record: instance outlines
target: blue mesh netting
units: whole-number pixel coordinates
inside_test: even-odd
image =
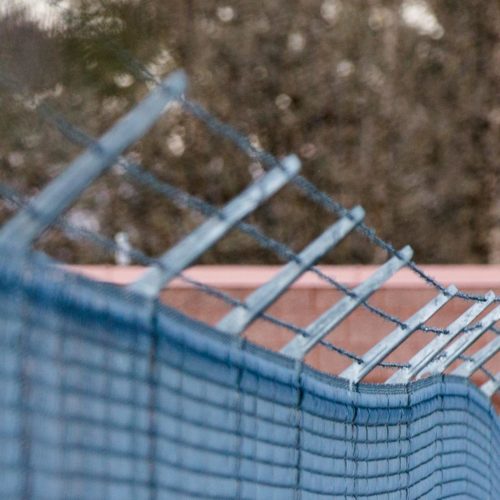
[[[454,377],[437,377],[404,386],[361,385],[350,391],[343,380],[330,377],[249,344],[239,344],[208,327],[118,288],[71,275],[37,256],[22,260],[5,255],[0,264],[0,367],[2,384],[0,394],[0,498],[114,498],[118,499],[167,498],[460,498],[495,499],[500,467],[500,422],[488,399],[468,381]]]

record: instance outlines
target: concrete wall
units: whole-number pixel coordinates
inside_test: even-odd
[[[342,294],[309,272],[291,288],[268,312],[273,315],[288,322],[304,327],[341,298]],[[370,299],[370,303],[402,319],[408,318],[435,295],[435,291],[413,272],[406,270],[400,272]],[[225,292],[241,300],[257,287],[272,277],[280,268],[272,266],[198,266],[186,271],[188,276]],[[395,326],[362,307],[347,319],[327,337],[331,343],[361,355],[392,330]],[[231,308],[219,299],[207,295],[180,280],[175,280],[162,295],[164,302],[206,323],[215,324]],[[454,284],[467,292],[482,294],[491,289],[500,293],[500,266],[468,266],[425,266],[425,270],[443,284]],[[293,337],[291,332],[260,319],[249,328],[246,338],[276,351]],[[143,268],[135,267],[87,266],[75,268],[80,272],[98,279],[124,285],[139,277]],[[337,374],[351,363],[348,359],[319,345],[307,356],[307,361],[317,368],[328,373]],[[374,266],[323,266],[322,271],[349,287],[355,286],[368,277],[374,270]],[[432,338],[433,334],[416,332],[398,349],[387,360],[405,362]],[[453,321],[471,304],[461,299],[454,299],[426,324],[443,328]],[[367,380],[381,383],[392,372],[387,369],[377,369],[372,372]],[[494,372],[500,371],[500,354],[485,365]],[[494,337],[489,333],[481,342],[477,342],[468,353],[472,353]],[[473,378],[480,384],[486,380],[485,375],[478,371]]]

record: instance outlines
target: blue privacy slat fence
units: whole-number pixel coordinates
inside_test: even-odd
[[[406,385],[359,385],[352,391],[345,380],[324,375],[284,357],[244,343],[159,305],[152,316],[148,301],[123,289],[72,276],[35,254],[21,262],[12,255],[0,262],[1,381],[0,402],[0,498],[303,498],[478,498],[496,498],[500,465],[500,422],[487,397],[466,378],[436,376]]]

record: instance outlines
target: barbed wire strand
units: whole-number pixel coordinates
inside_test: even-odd
[[[229,125],[220,121],[212,114],[207,111],[199,104],[184,97],[182,101],[185,107],[196,117],[201,120],[213,131],[225,138],[231,140],[234,144],[251,157],[257,159],[265,165],[273,167],[281,164],[274,156],[258,149],[252,145],[248,138]],[[144,82],[160,83],[159,78],[155,75],[140,61],[127,50],[117,45],[109,37],[103,36],[100,41],[109,47],[132,72]],[[348,211],[341,203],[337,202],[302,176],[296,176],[292,183],[297,186],[310,198],[337,215],[348,216]],[[386,251],[391,255],[402,258],[394,246],[377,235],[375,229],[368,226],[363,222],[355,228],[375,244]],[[419,276],[428,284],[441,292],[446,294],[446,287],[428,274],[412,260],[405,265]],[[74,13],[74,9],[61,0],[50,0],[50,5],[57,8],[69,17]],[[454,297],[477,302],[483,302],[487,299],[482,295],[472,294],[459,290]],[[97,32],[99,27],[87,24],[86,28]],[[500,296],[496,295],[494,302],[500,302]],[[426,331],[433,331],[432,328]]]
[[[255,147],[247,137],[228,124],[221,121],[208,111],[200,104],[184,97],[180,100],[186,110],[201,121],[211,130],[218,135],[230,141],[251,158],[256,160],[269,168],[279,166],[280,162],[271,154]],[[314,184],[299,174],[290,182],[296,186],[313,201],[319,204],[335,215],[345,216],[349,217],[348,209],[317,188]],[[138,77],[143,81],[156,84],[160,84],[160,79],[151,73],[147,67],[123,49],[116,46],[112,41],[107,40],[109,46],[134,73]],[[396,248],[390,243],[377,236],[375,229],[368,226],[363,222],[355,228],[375,244],[386,251],[391,255],[402,259]],[[446,294],[446,287],[422,270],[413,260],[406,264],[411,269],[431,286]],[[467,300],[485,302],[485,296],[459,291],[455,296]],[[495,301],[500,301],[500,297],[496,297]]]
[[[163,194],[178,204],[198,211],[204,215],[209,216],[215,215],[222,217],[220,210],[206,202],[185,192],[178,188],[158,179],[152,174],[143,170],[140,165],[121,156],[118,162],[131,177]],[[33,98],[29,99],[26,96],[28,109],[35,109],[45,120],[54,125],[69,140],[83,146],[92,148],[98,151],[100,146],[96,140],[70,122],[59,113],[54,110],[43,101],[33,104]],[[275,252],[279,257],[301,263],[300,257],[284,244],[267,236],[254,226],[244,222],[237,222],[236,227],[252,237],[262,246]],[[321,279],[351,298],[359,300],[359,296],[350,289],[324,273],[314,265],[308,269]],[[366,299],[360,303],[374,314],[404,329],[408,327],[407,323],[396,316],[370,304]],[[425,332],[439,334],[448,334],[448,329],[432,327],[423,324],[417,329]],[[0,82],[11,88],[19,89],[19,84],[0,72]],[[465,332],[476,329],[481,323],[466,327]],[[277,166],[281,166],[278,161],[270,155]],[[347,216],[347,209],[342,208]],[[324,197],[328,198],[325,194],[321,193]]]
[[[184,97],[181,101],[186,109],[194,116],[203,121],[209,129],[232,142],[245,153],[268,167],[279,166],[280,162],[272,154],[259,150],[253,146],[247,137],[240,133],[233,127],[219,120],[200,105]],[[301,176],[296,176],[291,183],[297,186],[310,198],[334,214],[349,217],[348,211],[341,203],[337,202],[320,190],[312,183]],[[107,45],[132,72],[144,82],[159,83],[159,78],[150,71],[145,65],[126,50],[116,45],[111,39],[104,37],[101,41]],[[401,259],[399,254],[392,244],[379,237],[374,229],[362,222],[355,228],[375,244],[386,251],[391,255]],[[423,279],[426,283],[443,293],[446,293],[446,287],[429,275],[414,262],[410,261],[405,265]],[[470,301],[483,302],[487,299],[482,295],[472,294],[459,290],[455,297]],[[73,10],[57,0],[53,0],[52,4],[68,14],[72,14]],[[394,321],[395,318],[389,315],[386,319],[405,329],[405,323]],[[436,333],[444,333],[432,327],[424,326],[419,329]],[[493,302],[500,302],[500,296],[496,296]],[[372,310],[375,314],[379,313]]]
[[[205,216],[214,216],[223,217],[220,209],[203,200],[159,179],[136,162],[124,157],[120,157],[118,162],[125,170],[128,175],[134,179],[164,195],[179,205],[195,210]],[[261,246],[270,250],[286,261],[293,261],[300,264],[302,260],[290,247],[268,236],[255,226],[239,220],[235,227],[255,239]],[[80,129],[76,127],[59,114],[50,109],[47,105],[43,104],[40,109],[47,119],[53,123],[63,135],[70,140],[86,147],[96,146],[96,140]],[[351,289],[343,285],[316,266],[311,266],[308,270],[333,287],[350,297],[359,300],[359,296]],[[383,319],[405,329],[409,326],[405,321],[371,304],[366,299],[360,303],[370,311]],[[449,334],[448,329],[422,325],[417,329],[428,333],[443,334]],[[478,323],[467,327],[464,332],[471,331],[482,325]]]
[[[100,234],[70,223],[64,218],[58,218],[54,225],[59,228],[71,239],[75,237],[87,241],[91,241],[111,254],[121,249],[115,241]],[[180,272],[177,278],[206,294],[222,301],[228,305],[235,307],[249,308],[245,303],[214,287],[207,285]],[[6,199],[19,208],[29,209],[34,216],[39,217],[38,213],[32,207],[25,197],[13,188],[0,182],[0,196]],[[274,325],[288,330],[306,337],[311,336],[308,332],[298,326],[262,312],[258,316],[262,319]],[[157,266],[165,269],[166,265],[159,260],[148,256],[138,249],[133,247],[126,251],[134,261],[145,266]],[[350,351],[324,340],[319,343],[324,347],[358,363],[364,362],[361,357]],[[385,362],[380,362],[375,366],[383,368],[397,369],[410,367],[409,363]],[[496,381],[494,374],[481,365],[478,369],[488,376],[491,380]],[[469,356],[463,354],[457,357],[465,362],[473,359]]]
[[[70,223],[65,218],[58,218],[54,225],[62,230],[70,239],[74,237],[92,242],[112,254],[120,249],[119,245],[113,240],[103,235]],[[181,272],[177,277],[182,281],[198,289],[204,293],[220,300],[233,307],[239,306],[248,309],[246,304],[217,288],[203,283],[188,276]],[[0,196],[6,199],[18,207],[27,209],[36,217],[40,216],[30,204],[23,195],[10,186],[0,182]],[[277,326],[288,330],[295,334],[299,334],[305,337],[311,336],[308,332],[294,324],[283,320],[262,311],[258,317]],[[155,266],[165,269],[165,264],[159,260],[148,256],[134,246],[127,251],[134,261],[145,266]],[[361,357],[350,351],[324,340],[320,343],[324,347],[356,362],[362,363]],[[404,368],[409,366],[403,363],[382,362],[377,365],[383,368]]]
[[[142,183],[147,185],[166,196],[175,202],[209,216],[215,215],[219,217],[223,216],[219,209],[200,199],[189,194],[178,188],[158,179],[152,174],[143,170],[139,164],[131,161],[124,157],[120,157],[118,163],[123,166],[129,175]],[[99,154],[99,143],[93,138],[70,122],[59,113],[55,111],[44,102],[33,104],[33,97],[26,100],[28,109],[34,109],[46,120],[54,126],[69,140],[82,146],[92,148]],[[261,246],[270,250],[286,261],[302,262],[299,256],[283,243],[271,238],[251,224],[240,221],[234,226],[256,240]],[[331,277],[327,275],[316,266],[312,266],[308,269],[331,286],[354,299],[359,301],[359,296],[354,292]],[[366,300],[361,300],[361,304],[373,313],[384,319],[405,329],[407,325],[403,320],[372,305]],[[0,72],[0,82],[18,91],[19,87],[18,83],[11,80]],[[446,330],[429,327],[425,327],[429,332],[440,333],[446,333]]]

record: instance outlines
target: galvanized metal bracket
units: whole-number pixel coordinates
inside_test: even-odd
[[[307,337],[298,335],[283,348],[280,352],[284,355],[297,360],[302,360],[309,351],[364,301],[368,298],[385,282],[410,261],[413,255],[413,250],[408,245],[399,251],[399,256],[394,256],[382,266],[371,276],[366,281],[359,285],[354,289],[352,294],[345,297],[324,313],[306,328]]]
[[[500,388],[500,372],[498,372],[495,376],[495,380],[489,380],[483,384],[480,388],[481,390],[487,397],[491,398]]]
[[[493,291],[489,291],[485,296],[484,302],[477,302],[468,309],[458,318],[447,327],[448,333],[438,335],[430,342],[410,359],[408,368],[402,368],[395,372],[386,382],[390,384],[400,384],[407,383],[414,377],[420,373],[436,356],[441,350],[460,334],[461,331],[466,327],[493,302],[495,295]]]
[[[454,343],[449,346],[420,372],[416,379],[422,378],[425,374],[441,374],[469,347],[497,322],[500,320],[500,306],[498,306],[481,320],[477,328],[461,335]]]
[[[158,259],[158,266],[151,267],[136,281],[128,286],[130,290],[150,298],[156,298],[164,286],[199,257],[226,234],[239,221],[247,216],[284,186],[300,171],[301,163],[297,156],[291,155],[284,159],[281,165],[275,167],[261,177],[230,202],[217,214],[211,217]]]
[[[240,335],[248,325],[252,323],[262,311],[266,309],[280,297],[288,288],[294,282],[322,257],[341,241],[364,219],[365,211],[359,206],[354,208],[345,216],[329,228],[311,243],[299,254],[297,259],[289,262],[276,276],[253,292],[243,303],[230,311],[217,325],[218,329],[232,335]]]
[[[367,352],[362,358],[362,362],[358,363],[356,361],[340,374],[340,377],[346,379],[352,384],[360,382],[378,363],[382,361],[409,337],[418,327],[432,316],[447,303],[448,303],[459,290],[454,286],[450,286],[446,290],[435,297],[410,318],[406,321],[406,327],[398,327],[385,337]]]
[[[500,336],[497,337],[475,353],[469,359],[465,361],[450,373],[453,375],[465,377],[469,377],[477,370],[500,350]]]
[[[120,120],[93,145],[72,162],[67,169],[44,188],[42,192],[31,201],[29,207],[23,209],[4,225],[0,231],[0,245],[7,244],[13,248],[26,249],[63,213],[71,206],[85,189],[108,169],[125,149],[138,140],[148,131],[162,114],[186,91],[187,79],[184,71],[178,71],[173,73],[159,85],[138,105]]]

